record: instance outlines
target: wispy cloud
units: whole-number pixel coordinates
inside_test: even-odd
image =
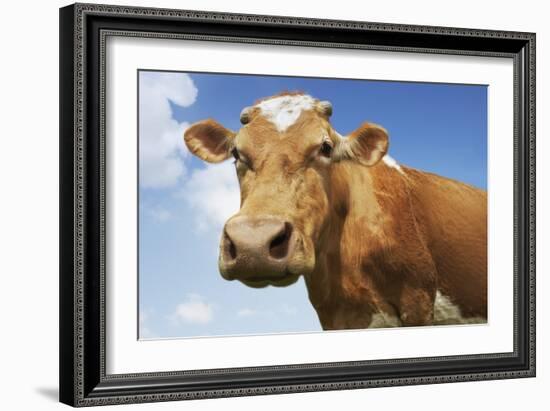
[[[195,101],[198,91],[189,75],[182,73],[140,72],[139,125],[140,186],[151,188],[159,188],[173,186],[186,171],[182,159],[187,153],[183,138],[183,134],[189,124],[185,122],[178,122],[172,116],[170,102],[183,107],[191,106]]]
[[[281,313],[282,313],[286,315],[293,315],[297,314],[297,309],[294,307],[286,303],[283,303],[280,308]]]
[[[266,309],[258,309],[247,307],[242,308],[237,311],[237,317],[245,318],[254,317],[271,317],[290,316],[294,316],[297,312],[296,308],[286,303],[284,303],[277,307]]]
[[[146,207],[145,211],[148,216],[153,220],[156,222],[163,223],[173,218],[173,214],[167,209],[162,206],[158,205],[150,207]]]
[[[229,161],[221,164],[208,164],[206,168],[193,171],[179,195],[184,198],[189,205],[196,213],[197,228],[202,231],[213,230],[219,232],[227,219],[239,210],[240,200],[240,192],[238,182],[233,164]]]
[[[149,324],[150,322],[150,312],[142,308],[139,313],[139,338],[143,338],[147,339],[151,338],[155,338],[158,336],[151,329]]]
[[[253,316],[257,314],[257,311],[249,308],[244,308],[237,311],[237,316],[240,317],[249,317]]]
[[[172,317],[178,322],[190,324],[207,324],[213,320],[213,305],[206,302],[202,296],[197,294],[188,294],[183,302],[177,305]]]

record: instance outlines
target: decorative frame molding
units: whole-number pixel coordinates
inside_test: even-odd
[[[60,9],[60,203],[61,207],[60,280],[60,401],[75,406],[83,406],[266,394],[527,377],[535,376],[535,34],[531,33],[270,16],[85,4],[77,4]],[[238,368],[210,370],[109,375],[105,373],[105,51],[107,36],[146,37],[338,48],[357,48],[374,50],[514,58],[514,185],[515,189],[514,236],[514,352],[479,355]]]

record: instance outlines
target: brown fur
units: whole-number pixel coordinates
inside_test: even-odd
[[[402,166],[403,173],[379,161],[388,149],[386,132],[383,128],[367,123],[354,132],[349,139],[342,139],[332,128],[327,119],[314,110],[303,112],[296,123],[281,133],[255,110],[250,121],[234,137],[227,135],[242,157],[236,165],[241,191],[241,216],[270,215],[291,222],[300,235],[298,244],[288,268],[290,273],[304,275],[309,296],[324,329],[364,328],[372,326],[374,314],[398,318],[403,325],[432,325],[434,318],[434,301],[438,290],[459,307],[464,317],[487,317],[487,199],[486,192],[457,181]],[[203,155],[199,130],[192,127],[186,136],[186,141],[200,157],[208,160],[209,154]],[[327,161],[318,155],[319,146],[327,135],[335,147],[333,159]],[[210,136],[204,140],[216,147],[228,143],[223,141],[214,145]]]

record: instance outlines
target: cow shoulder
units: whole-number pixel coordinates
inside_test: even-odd
[[[371,294],[369,298],[375,301],[383,301],[396,308],[400,322],[406,325],[418,325],[431,323],[433,316],[433,302],[435,297],[437,278],[434,262],[426,245],[425,234],[414,213],[411,203],[406,171],[382,163],[370,168],[357,166],[342,170],[347,173],[349,206],[342,233],[340,244],[343,275],[342,282],[344,290],[350,298],[361,298],[367,293]]]

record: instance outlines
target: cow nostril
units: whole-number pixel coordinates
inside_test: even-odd
[[[287,256],[288,252],[289,245],[289,241],[292,233],[292,226],[290,223],[286,222],[283,229],[281,231],[271,242],[269,248],[269,252],[270,256],[276,259],[281,259]]]
[[[225,241],[224,240],[224,245],[226,257],[229,257],[230,260],[235,260],[237,256],[237,251],[234,243],[231,239],[227,234],[228,233],[224,233]]]

